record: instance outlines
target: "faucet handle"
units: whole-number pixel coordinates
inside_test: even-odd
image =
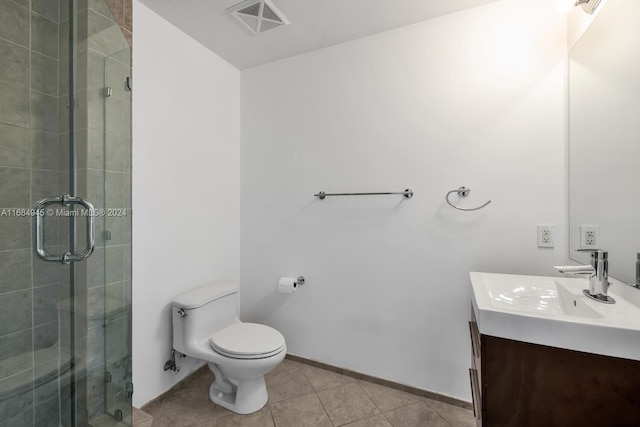
[[[589,265],[579,265],[575,266],[552,266],[561,273],[587,273],[587,270],[591,269],[592,270],[594,268]]]
[[[579,265],[577,266],[552,266],[560,273],[568,274],[583,275],[592,275],[596,272],[592,265]]]

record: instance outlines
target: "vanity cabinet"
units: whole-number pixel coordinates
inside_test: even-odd
[[[469,324],[472,350],[470,373],[474,412],[478,426],[489,427],[592,427],[640,427],[640,362],[523,342],[480,334],[473,308]]]

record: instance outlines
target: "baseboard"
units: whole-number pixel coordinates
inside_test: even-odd
[[[472,403],[462,400],[423,389],[398,383],[388,380],[361,373],[351,370],[337,367],[310,359],[305,358],[287,353],[286,359],[344,375],[357,379],[369,382],[430,399],[466,409],[473,409]]]

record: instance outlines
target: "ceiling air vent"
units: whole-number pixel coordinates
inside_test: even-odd
[[[246,0],[226,10],[254,34],[259,34],[278,27],[290,24],[283,15],[270,0]]]

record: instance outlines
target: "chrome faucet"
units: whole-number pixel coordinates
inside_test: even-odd
[[[615,303],[615,300],[607,294],[610,284],[608,280],[608,252],[599,249],[595,250],[579,250],[577,251],[591,252],[591,258],[590,265],[570,266],[554,266],[560,273],[579,274],[589,274],[589,289],[586,289],[582,292],[588,297],[599,302],[611,304]]]

